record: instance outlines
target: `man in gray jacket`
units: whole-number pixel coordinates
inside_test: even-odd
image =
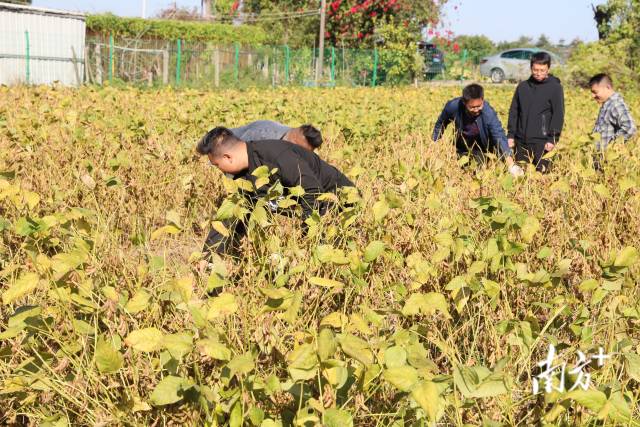
[[[274,121],[258,120],[241,127],[230,129],[234,136],[244,141],[255,141],[282,140],[290,142],[300,146],[310,151],[313,151],[321,146],[322,142],[322,136],[319,130],[309,124],[294,128],[289,127]]]

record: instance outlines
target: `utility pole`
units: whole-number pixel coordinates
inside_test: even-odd
[[[324,56],[324,50],[325,28],[326,6],[326,0],[321,0],[320,21],[319,44],[319,53],[318,60],[316,68],[316,84],[322,77],[323,66]]]
[[[212,16],[212,11],[215,7],[213,3],[214,0],[201,0],[201,14],[202,18],[206,19],[210,19]]]
[[[146,17],[146,0],[142,0],[142,18],[145,19]]]

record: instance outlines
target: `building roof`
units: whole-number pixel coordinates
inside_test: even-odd
[[[68,17],[66,18],[79,19],[84,20],[86,15],[80,12],[59,10],[35,7],[27,5],[22,5],[10,3],[6,3],[0,2],[0,12],[4,11],[8,11],[18,13],[35,14],[51,16]]]

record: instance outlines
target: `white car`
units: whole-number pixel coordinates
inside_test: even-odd
[[[480,72],[482,76],[490,77],[493,83],[499,83],[505,80],[526,80],[530,75],[530,59],[533,54],[544,50],[532,48],[517,48],[501,52],[495,55],[482,58],[480,62]],[[558,57],[551,52],[547,52],[552,56],[552,65],[558,61]]]

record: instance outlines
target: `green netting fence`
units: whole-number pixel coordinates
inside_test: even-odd
[[[301,86],[377,86],[385,83],[387,74],[380,49],[353,49],[331,46],[324,49],[321,78],[316,78],[320,50],[312,48],[291,48],[287,46],[245,46],[238,44],[224,45],[190,42],[179,40],[168,41],[164,40],[116,39],[112,37],[87,39],[85,81],[98,84],[106,82],[153,86],[166,85],[200,88],[231,88],[270,87],[290,85]],[[415,76],[421,79],[439,79],[464,78],[473,73],[475,59],[457,54],[448,59],[449,67],[438,68],[434,72],[429,66],[429,58],[425,58],[425,71],[418,76],[406,75],[406,82],[410,84]],[[453,73],[447,73],[447,69],[451,69]]]

